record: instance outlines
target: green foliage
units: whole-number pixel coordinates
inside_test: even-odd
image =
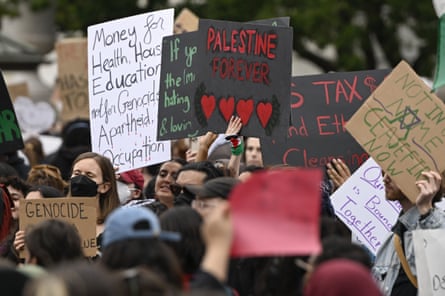
[[[293,44],[299,55],[311,61],[325,71],[348,71],[379,68],[377,53],[372,47],[379,46],[383,53],[383,58],[390,66],[394,66],[403,59],[407,60],[420,75],[432,76],[434,71],[437,37],[438,19],[434,12],[431,1],[405,0],[368,0],[364,1],[348,0],[242,0],[213,0],[198,6],[190,4],[190,8],[203,18],[222,19],[227,20],[242,21],[283,16],[290,16],[294,31]],[[403,26],[410,29],[420,40],[418,55],[408,60],[402,53],[404,48],[412,45],[413,40],[406,39],[403,43],[397,32]],[[315,45],[320,49],[324,49],[332,44],[336,49],[336,54],[334,58],[328,58],[308,46],[308,42]]]
[[[435,70],[438,20],[430,1],[406,0],[368,0],[364,1],[350,0],[239,0],[207,0],[198,5],[199,1],[185,0],[176,10],[177,14],[182,7],[188,7],[202,18],[239,21],[246,21],[284,16],[290,16],[294,31],[293,46],[300,56],[311,61],[325,71],[347,71],[379,68],[378,60],[383,58],[390,66],[394,66],[402,59],[407,60],[419,74],[431,77]],[[148,0],[148,7],[142,9],[137,7],[137,0],[10,0],[0,2],[0,14],[16,15],[18,2],[27,2],[35,9],[41,9],[52,3],[56,4],[56,23],[61,31],[81,30],[85,33],[89,25],[167,7],[167,0]],[[409,28],[420,40],[418,54],[409,59],[403,55],[405,49],[414,46],[413,40],[401,40],[398,32],[401,27]],[[335,56],[330,58],[313,49],[308,44],[315,45],[321,50],[333,45],[336,50]],[[377,57],[375,49],[376,45],[381,48],[384,57]]]

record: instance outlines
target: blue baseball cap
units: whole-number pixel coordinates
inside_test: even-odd
[[[114,210],[106,219],[103,235],[102,247],[106,247],[115,242],[131,239],[135,239],[158,238],[162,240],[179,241],[180,239],[180,233],[161,231],[159,220],[155,213],[148,209],[143,207],[121,207]],[[142,222],[147,222],[149,227],[141,229],[141,227],[135,227]]]

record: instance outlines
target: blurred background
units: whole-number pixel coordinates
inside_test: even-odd
[[[353,71],[393,67],[402,59],[410,63],[416,72],[427,80],[432,80],[435,71],[438,21],[431,1],[395,0],[369,0],[365,1],[345,0],[330,1],[326,0],[196,0],[192,1],[170,0],[121,0],[117,1],[101,0],[6,0],[0,2],[1,31],[0,42],[0,65],[8,85],[26,82],[31,100],[50,100],[57,80],[57,56],[54,50],[55,42],[65,37],[86,36],[87,26],[97,23],[159,9],[174,7],[177,15],[185,6],[200,18],[204,18],[239,21],[248,21],[289,15],[294,32],[293,46],[294,50],[293,75],[319,74],[334,71]]]

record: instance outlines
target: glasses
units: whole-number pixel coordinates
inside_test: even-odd
[[[192,192],[188,191],[185,187],[180,185],[176,183],[172,184],[171,183],[169,187],[175,197],[176,197],[182,193],[183,194],[192,198],[195,198],[195,196]]]

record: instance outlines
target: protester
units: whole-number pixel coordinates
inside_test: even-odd
[[[117,191],[116,178],[115,171],[110,160],[102,155],[92,152],[81,153],[75,160],[74,159],[71,177],[69,181],[69,188],[68,197],[89,197],[96,198],[97,202],[97,214],[96,229],[98,250],[100,251],[101,243],[101,236],[104,226],[104,222],[108,215],[115,209],[120,206],[120,203]]]
[[[363,296],[380,296],[382,295],[372,277],[369,270],[362,265],[354,261],[346,259],[333,259],[325,262],[316,267],[309,279],[304,291],[304,296],[354,296],[358,295]]]
[[[197,197],[192,201],[191,205],[200,215],[204,217],[210,213],[213,209],[220,201],[227,200],[231,191],[233,190],[236,185],[240,183],[238,179],[230,177],[219,177],[212,179],[205,182],[201,185],[185,185],[185,188]]]
[[[192,193],[185,189],[184,185],[200,185],[209,180],[215,178],[223,176],[223,173],[218,169],[212,163],[208,161],[201,161],[187,164],[180,169],[177,174],[176,182],[170,186],[175,197],[174,200],[174,206],[183,205],[187,205],[191,206],[191,202],[196,197]]]
[[[66,191],[67,184],[62,178],[60,170],[56,167],[52,165],[43,164],[39,165],[36,165],[31,168],[28,175],[27,182],[29,184],[32,186],[35,185],[45,185],[53,187],[62,192],[63,196]]]
[[[204,241],[203,241],[200,230],[202,223],[202,218],[195,210],[187,206],[177,206],[169,209],[160,216],[161,228],[166,231],[175,232],[179,233],[181,236],[181,241],[167,241],[165,242],[175,253],[181,265],[181,268],[184,274],[184,283],[187,287],[191,276],[196,273],[200,265],[205,249]]]
[[[0,261],[0,276],[1,296],[15,296],[22,295],[28,282],[32,281],[31,277],[17,269],[12,263],[4,259]]]
[[[121,204],[125,204],[131,201],[136,200],[143,200],[144,178],[140,170],[134,169],[136,170],[125,171],[127,172],[120,173],[117,182],[117,188],[120,201]]]
[[[88,119],[75,119],[64,124],[61,135],[62,139],[62,144],[57,150],[57,151],[47,156],[42,163],[50,164],[59,168],[63,179],[67,181],[70,177],[71,170],[73,163],[77,156],[85,152],[91,151],[91,145],[90,124]]]
[[[120,294],[120,284],[112,274],[97,264],[92,264],[85,260],[74,260],[57,266],[57,267],[49,269],[49,273],[37,278],[30,282],[25,287],[24,296],[54,295],[61,296],[95,296],[100,295],[115,296],[132,295],[130,294]]]
[[[415,265],[415,256],[412,236],[412,232],[417,229],[433,229],[445,227],[445,212],[434,207],[435,203],[442,199],[443,190],[442,183],[442,177],[439,173],[432,171],[427,171],[422,173],[422,179],[416,181],[416,185],[419,191],[414,203],[404,195],[398,186],[387,173],[383,173],[385,189],[386,199],[390,201],[398,201],[402,208],[401,212],[395,225],[393,226],[391,235],[383,242],[376,255],[375,263],[373,269],[373,273],[385,295],[397,296],[400,295],[406,296],[417,295],[417,273]]]
[[[158,218],[152,211],[143,207],[123,207],[112,212],[106,220],[103,236],[103,251],[101,259],[102,264],[111,270],[122,270],[142,266],[154,271],[170,284],[171,287],[179,291],[182,289],[182,275],[179,263],[172,250],[164,244],[163,240],[172,240],[176,241],[180,239],[180,235],[177,233],[162,231],[161,230]]]
[[[51,267],[64,262],[77,260],[83,258],[82,242],[78,232],[74,225],[62,220],[54,219],[48,219],[32,227],[30,231],[27,231],[25,238],[25,247],[27,256],[24,263],[31,264],[35,264],[46,268]]]
[[[245,166],[255,165],[256,166],[262,167],[264,166],[262,157],[262,153],[260,139],[255,137],[247,137],[246,136],[245,141],[244,162]]]
[[[60,191],[53,187],[45,185],[38,185],[34,186],[31,186],[26,193],[25,198],[26,200],[49,198],[53,198],[64,197],[64,193]],[[12,253],[8,255],[14,262],[18,263],[20,259],[19,258],[19,252],[25,248],[25,230],[17,230],[13,238],[13,242],[11,248]]]

